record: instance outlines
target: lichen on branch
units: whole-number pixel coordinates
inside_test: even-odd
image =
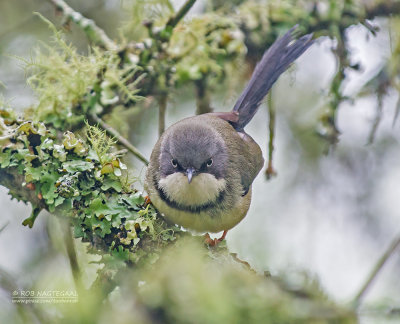
[[[121,160],[123,156],[117,152],[111,152],[114,142],[106,136],[104,132],[93,126],[88,125],[87,138],[80,138],[70,131],[64,133],[63,137],[60,141],[41,122],[22,121],[7,117],[8,111],[0,110],[0,123],[2,127],[0,134],[1,148],[0,152],[1,184],[13,189],[9,192],[15,197],[31,203],[36,214],[24,222],[31,227],[41,208],[71,220],[73,224],[75,237],[91,243],[95,248],[107,253],[123,249],[132,253],[127,255],[127,261],[136,262],[147,255],[142,251],[154,245],[152,252],[153,258],[157,250],[155,246],[161,247],[176,238],[175,234],[180,232],[179,228],[167,225],[155,212],[151,205],[147,205],[142,194],[135,189],[124,164]]]

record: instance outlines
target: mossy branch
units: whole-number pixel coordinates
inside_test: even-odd
[[[197,114],[211,111],[209,99],[213,84],[230,78],[237,65],[242,63],[243,55],[247,51],[247,59],[253,67],[265,50],[276,38],[280,29],[290,27],[300,22],[303,32],[315,31],[317,35],[329,35],[338,39],[337,56],[339,64],[337,75],[332,81],[327,113],[323,116],[324,136],[331,143],[336,143],[339,134],[335,122],[338,104],[343,100],[339,88],[344,77],[344,71],[349,65],[346,57],[347,46],[344,42],[344,31],[347,27],[377,16],[395,14],[400,12],[398,1],[391,1],[355,5],[351,2],[338,6],[333,6],[326,12],[318,6],[299,6],[290,2],[282,6],[278,5],[268,6],[254,2],[246,2],[232,9],[232,18],[206,13],[187,22],[182,22],[180,31],[162,29],[158,33],[150,26],[150,41],[130,43],[108,62],[102,62],[99,54],[86,61],[72,60],[69,68],[79,71],[86,67],[89,71],[82,73],[82,82],[69,84],[80,84],[84,87],[69,90],[69,85],[53,82],[55,73],[48,73],[50,87],[46,87],[46,74],[41,70],[30,81],[42,87],[44,95],[57,90],[64,92],[72,102],[64,110],[64,102],[61,109],[58,95],[54,95],[54,102],[48,102],[42,111],[60,109],[58,124],[62,130],[66,123],[74,123],[74,129],[79,129],[92,112],[95,104],[97,116],[112,112],[115,107],[123,105],[127,107],[134,105],[139,97],[158,96],[180,87],[184,83],[191,82],[196,85],[197,99]],[[65,15],[75,17],[82,28],[86,25],[82,15],[73,10],[63,0],[51,0]],[[187,12],[195,1],[186,1],[177,14],[166,23],[167,27],[174,26]],[[82,94],[82,89],[96,89],[96,96],[92,97],[91,106],[87,105],[91,93]],[[77,120],[70,121],[68,110],[79,112]],[[88,85],[88,76],[97,74],[99,80],[92,80],[92,85]],[[107,35],[102,43],[110,43]],[[103,39],[103,33],[99,32],[98,39]],[[103,48],[116,48],[114,44]],[[69,80],[66,74],[61,80]],[[60,62],[52,62],[53,67]],[[86,106],[82,113],[82,103]],[[295,15],[287,14],[293,11]]]
[[[35,188],[32,186],[26,185],[25,178],[23,175],[18,172],[17,168],[13,167],[11,168],[0,168],[0,185],[8,189],[9,189],[9,193],[12,197],[17,199],[26,203],[28,202],[32,204],[32,206],[37,206],[42,209],[48,209],[46,204],[35,191]]]
[[[120,135],[117,131],[105,122],[99,117],[95,114],[93,112],[90,116],[92,120],[108,133],[111,137],[113,137],[137,158],[141,161],[146,165],[150,164],[149,163],[148,159],[146,159],[142,153],[132,144],[126,139]]]
[[[104,30],[97,26],[94,21],[85,17],[80,13],[71,8],[65,1],[61,0],[49,0],[55,7],[63,16],[67,21],[72,21],[76,24],[83,30],[90,41],[94,44],[102,47],[107,50],[116,50],[117,46],[107,35]]]

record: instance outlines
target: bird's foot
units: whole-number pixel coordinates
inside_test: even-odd
[[[144,205],[145,203],[145,207],[150,204],[151,204],[151,201],[149,196],[145,196],[144,198],[145,200]]]
[[[207,232],[204,236],[204,241],[206,245],[213,247],[217,245],[224,240],[226,236],[228,231],[226,230],[225,230],[220,238],[217,239],[217,238],[212,239],[208,233]]]

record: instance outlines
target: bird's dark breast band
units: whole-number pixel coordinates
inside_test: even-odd
[[[156,179],[153,179],[153,182],[154,186],[157,190],[160,197],[169,207],[182,211],[188,212],[193,214],[202,212],[207,211],[216,207],[221,203],[222,203],[225,198],[226,192],[226,190],[222,190],[219,194],[217,198],[213,201],[201,205],[191,206],[186,206],[179,204],[178,203],[174,201],[169,199],[163,190],[160,188]]]

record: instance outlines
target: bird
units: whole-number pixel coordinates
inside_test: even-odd
[[[313,44],[313,34],[308,34],[296,39],[293,35],[297,29],[297,24],[269,47],[256,67],[247,85],[230,112],[213,112],[186,118],[179,121],[167,128],[157,141],[152,151],[145,177],[144,187],[150,200],[159,213],[169,222],[198,233],[205,233],[206,241],[210,245],[214,245],[223,240],[229,230],[238,224],[246,215],[250,206],[252,191],[252,183],[263,166],[264,161],[260,147],[244,129],[254,116],[264,98],[280,75],[301,55]],[[208,233],[217,233],[223,231],[221,238],[212,240]]]

